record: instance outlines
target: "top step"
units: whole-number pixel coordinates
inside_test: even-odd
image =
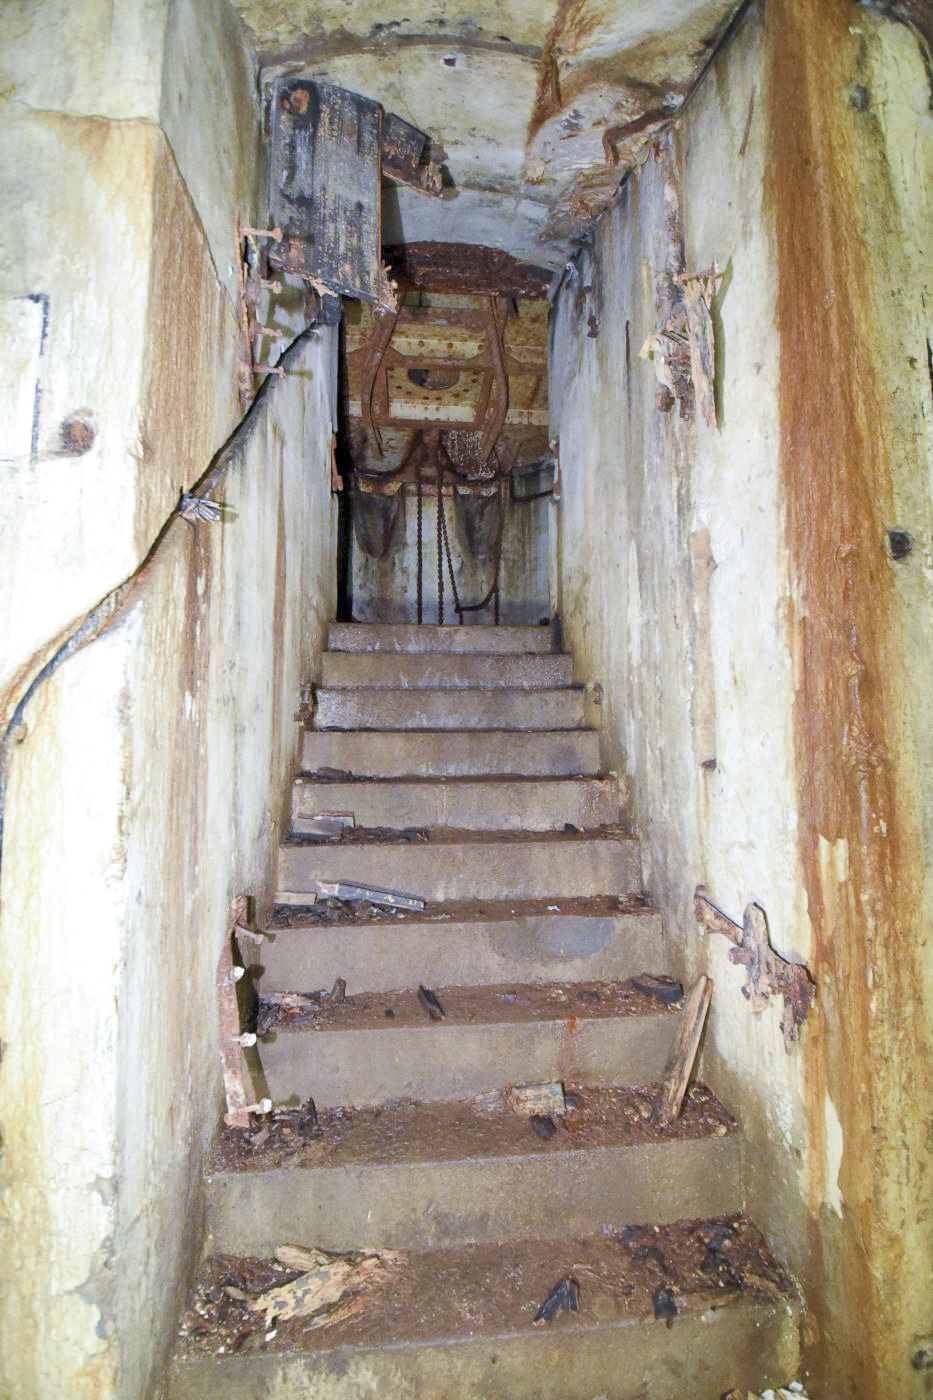
[[[551,626],[524,626],[405,624],[360,624],[334,623],[329,626],[328,651],[422,653],[426,652],[508,654],[549,653],[555,650]]]

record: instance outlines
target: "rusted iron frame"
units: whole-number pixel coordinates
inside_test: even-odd
[[[411,285],[421,290],[478,295],[502,295],[537,300],[545,297],[553,277],[551,269],[520,261],[501,250],[477,245],[423,241],[410,244],[389,246],[385,251],[389,263],[401,273]]]
[[[366,348],[366,353],[360,372],[361,414],[365,427],[373,438],[380,456],[384,456],[381,434],[373,416],[373,396],[381,365],[399,317],[401,298],[394,308],[375,308],[374,313],[374,329]]]
[[[263,366],[256,363],[256,338],[263,334],[282,338],[283,333],[274,328],[260,325],[258,321],[258,310],[263,290],[281,292],[281,282],[264,279],[261,274],[259,240],[268,238],[274,242],[282,241],[282,232],[280,228],[264,230],[242,224],[238,212],[234,222],[235,269],[238,288],[240,353],[238,359],[238,386],[242,408],[247,407],[255,395],[255,377],[270,375],[284,379],[284,369],[280,366]],[[243,254],[244,241],[250,254],[248,261]]]
[[[795,1046],[798,1032],[815,1000],[816,987],[809,970],[802,964],[794,963],[782,957],[772,946],[765,911],[752,901],[746,907],[741,926],[710,900],[704,886],[697,886],[694,897],[694,910],[697,920],[710,932],[722,934],[730,941],[729,959],[735,965],[746,968],[746,980],[741,990],[754,1009],[761,1011],[772,995],[781,995],[784,1003],[781,1026],[788,1052]]]
[[[485,463],[491,455],[504,425],[508,410],[509,397],[507,373],[505,367],[503,348],[503,329],[500,325],[496,297],[489,297],[488,302],[490,329],[489,347],[493,360],[493,372],[499,397],[496,411],[491,417],[481,442],[480,457],[481,463]]]

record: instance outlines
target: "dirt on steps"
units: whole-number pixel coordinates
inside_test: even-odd
[[[665,1127],[650,1122],[658,1086],[615,1087],[564,1085],[568,1112],[554,1119],[555,1131],[549,1138],[538,1135],[527,1117],[510,1108],[505,1093],[485,1095],[479,1099],[423,1104],[407,1100],[369,1108],[340,1108],[308,1112],[306,1108],[278,1110],[264,1118],[253,1115],[250,1130],[225,1128],[214,1147],[208,1173],[275,1170],[284,1167],[342,1167],[359,1163],[389,1165],[404,1162],[434,1162],[547,1153],[684,1140],[731,1133],[736,1122],[707,1086],[697,1083],[690,1089],[680,1117]]]
[[[573,1278],[578,1286],[577,1313],[561,1312],[544,1327],[566,1331],[582,1324],[610,1323],[621,1318],[652,1319],[676,1328],[678,1317],[690,1312],[728,1306],[747,1296],[772,1304],[793,1298],[789,1282],[769,1252],[759,1231],[739,1214],[699,1221],[686,1219],[664,1227],[622,1226],[597,1237],[551,1242],[470,1246],[410,1253],[402,1257],[389,1285],[367,1299],[358,1315],[321,1326],[321,1318],[293,1318],[268,1329],[261,1312],[248,1306],[254,1297],[299,1276],[275,1260],[214,1255],[199,1272],[191,1304],[179,1328],[176,1356],[182,1359],[226,1354],[391,1344],[485,1333],[499,1335],[529,1330],[542,1303],[561,1279]],[[312,1241],[288,1241],[311,1247]]]

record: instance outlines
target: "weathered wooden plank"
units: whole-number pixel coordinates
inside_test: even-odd
[[[270,252],[270,262],[318,282],[334,293],[370,301],[377,299],[381,268],[381,192],[382,108],[378,103],[348,90],[304,79],[280,78],[272,85],[269,158],[270,208],[273,222],[283,229],[284,241]]]

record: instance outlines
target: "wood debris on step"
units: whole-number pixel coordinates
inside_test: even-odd
[[[655,1107],[654,1121],[661,1125],[669,1123],[679,1116],[698,1050],[710,1003],[713,986],[712,980],[703,974],[694,984],[684,1004],[682,1016],[670,1058],[667,1064]]]
[[[296,906],[313,905],[320,896],[350,901],[367,901],[375,905],[419,911],[424,909],[425,901],[415,896],[395,891],[382,890],[346,881],[311,880],[312,888],[306,891],[278,891],[275,897],[275,903]]]
[[[563,1116],[566,1111],[565,1089],[561,1082],[546,1083],[512,1087],[507,1090],[507,1101],[514,1112],[528,1116]]]
[[[265,1315],[267,1326],[301,1316],[312,1327],[326,1326],[354,1315],[366,1306],[367,1294],[384,1287],[391,1277],[392,1270],[405,1257],[396,1252],[365,1254],[339,1254],[287,1245],[276,1250],[276,1259],[287,1268],[303,1270],[297,1277],[248,1300],[248,1307]]]

